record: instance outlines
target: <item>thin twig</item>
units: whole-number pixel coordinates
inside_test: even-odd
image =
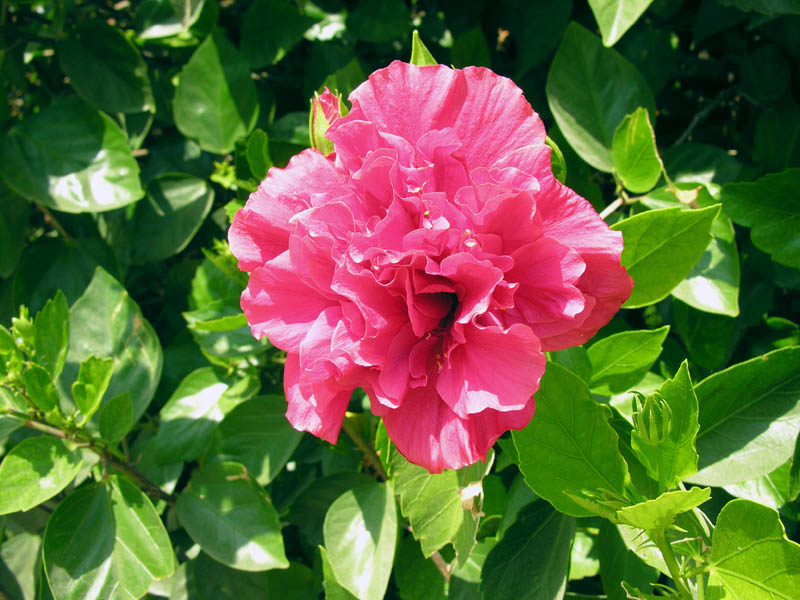
[[[451,574],[450,569],[450,565],[446,562],[438,551],[435,551],[430,558],[442,575],[446,581],[450,581]]]
[[[376,452],[364,439],[354,422],[345,415],[342,426],[345,432],[353,441],[356,445],[364,454],[364,459],[373,469],[380,479],[384,481],[388,480],[388,476]]]
[[[57,230],[67,244],[72,244],[73,240],[60,223],[45,206],[37,203],[37,207],[43,212],[44,216],[46,222]]]
[[[726,100],[729,95],[736,91],[736,88],[725,88],[712,100],[708,104],[695,114],[687,129],[681,134],[674,144],[676,146],[685,142],[689,137],[696,126],[703,120],[714,110]]]
[[[621,197],[618,197],[606,207],[599,213],[600,218],[604,220],[624,204],[625,200]]]

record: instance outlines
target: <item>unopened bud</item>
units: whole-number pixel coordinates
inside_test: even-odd
[[[346,110],[339,95],[333,94],[326,86],[321,94],[316,93],[311,102],[309,121],[309,134],[311,147],[318,150],[324,155],[330,155],[334,150],[333,143],[325,137],[327,130],[334,121],[345,114]]]
[[[652,444],[657,444],[668,437],[671,429],[671,407],[657,391],[646,398],[641,394],[637,394],[634,398],[633,425],[636,431],[641,439]]]

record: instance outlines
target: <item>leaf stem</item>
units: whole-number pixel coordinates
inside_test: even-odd
[[[599,215],[602,220],[604,220],[613,213],[625,203],[624,199],[622,197],[618,197],[601,211]]]
[[[97,454],[106,463],[130,478],[150,497],[163,500],[171,506],[175,506],[176,497],[163,491],[156,485],[145,477],[129,464],[112,449],[105,446],[97,440],[85,434],[81,435],[76,432],[69,432],[32,419],[27,415],[13,411],[9,411],[12,415],[22,419],[25,426],[49,435],[78,443]]]
[[[384,481],[388,480],[388,475],[382,465],[380,459],[375,451],[364,439],[357,425],[352,418],[346,415],[342,424],[342,428],[345,432],[352,440],[356,445],[364,454],[364,459],[373,469],[378,477]]]
[[[659,550],[660,550],[680,597],[691,600],[692,596],[685,584],[684,579],[682,575],[671,545],[666,536],[664,530],[648,531],[651,538]]]
[[[60,223],[52,214],[47,207],[43,206],[42,204],[36,203],[37,207],[41,210],[44,215],[44,220],[58,231],[66,243],[71,245],[74,241],[70,235],[66,231]]]

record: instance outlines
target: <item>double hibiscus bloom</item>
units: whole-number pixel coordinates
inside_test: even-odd
[[[332,122],[326,134],[336,151],[327,156],[312,148],[295,156],[285,169],[273,169],[234,220],[228,238],[242,270],[251,273],[241,304],[256,338],[265,337],[287,353],[284,378],[289,422],[335,444],[352,391],[359,386],[369,394],[372,412],[384,420],[388,434],[403,455],[433,472],[461,467],[481,459],[503,431],[525,427],[534,413],[534,396],[545,368],[545,353],[584,343],[613,316],[630,293],[633,283],[620,263],[622,236],[608,228],[588,202],[553,178],[543,124],[514,83],[483,68],[452,69],[395,62],[374,74],[351,94],[352,111],[338,119],[335,99],[327,92],[321,100]]]

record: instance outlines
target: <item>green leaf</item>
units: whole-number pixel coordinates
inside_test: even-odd
[[[154,581],[170,576],[176,567],[170,540],[160,518],[147,497],[132,483],[126,479],[113,476],[105,483],[98,483],[78,489],[61,502],[49,519],[44,535],[43,548],[43,559],[48,581],[54,597],[58,600],[80,600],[87,598],[102,600],[116,598],[134,599],[142,597]]]
[[[743,11],[755,11],[770,16],[776,16],[782,14],[800,14],[800,0],[719,0],[720,3],[726,6],[733,6]]]
[[[257,0],[252,3],[242,19],[241,38],[241,50],[251,69],[258,69],[278,63],[298,43],[303,39],[303,35],[317,20],[301,13],[296,5],[278,0]]]
[[[647,211],[620,221],[611,227],[615,230],[622,231],[624,239],[624,249],[620,260],[634,281],[633,292],[623,306],[627,308],[636,308],[654,303],[666,297],[688,274],[701,257],[711,238],[709,233],[713,222],[721,208],[716,205],[707,208],[689,211],[673,208]]]
[[[4,590],[10,600],[33,600],[37,597],[35,593],[39,569],[41,546],[41,537],[24,531],[15,534],[0,545],[0,590]]]
[[[569,581],[577,580],[594,577],[599,574],[599,563],[597,551],[597,539],[596,530],[588,528],[576,528],[571,550],[570,553],[568,577]]]
[[[252,477],[261,485],[266,485],[271,482],[284,466],[299,443],[302,435],[289,424],[285,417],[286,401],[283,397],[273,395],[269,396],[258,396],[236,407],[228,414],[215,430],[216,454],[223,460],[238,462],[244,465]]]
[[[392,485],[400,500],[402,515],[409,519],[414,536],[420,543],[424,555],[428,557],[448,543],[452,543],[455,549],[459,565],[463,565],[474,545],[479,523],[479,506],[474,513],[467,502],[473,498],[462,497],[462,490],[482,481],[491,464],[491,459],[485,464],[479,462],[458,471],[446,470],[438,474],[430,474],[427,469],[408,462],[393,446],[388,460]]]
[[[754,137],[754,153],[756,161],[768,171],[778,171],[790,167],[800,167],[800,106],[793,101],[769,108],[761,113],[756,122]]]
[[[800,571],[797,566],[800,561],[800,545],[788,540],[777,511],[748,500],[733,500],[724,506],[718,516],[712,539],[711,562],[708,599],[741,598],[788,600],[796,597],[796,592],[800,587]]]
[[[555,3],[548,0],[530,0],[519,4],[519,13],[510,24],[512,33],[517,45],[517,72],[514,79],[519,80],[531,69],[539,65],[552,55],[562,38],[573,12],[573,0],[563,0]]]
[[[325,543],[331,568],[337,582],[361,600],[381,600],[384,596],[392,569],[397,535],[397,519],[394,495],[388,484],[370,483],[345,492],[331,504],[326,515],[323,529]]]
[[[554,177],[563,184],[566,180],[567,174],[567,165],[564,156],[556,142],[551,137],[547,136],[545,142],[551,149],[551,166]]]
[[[253,176],[257,181],[261,181],[266,178],[269,169],[273,164],[269,152],[269,142],[267,134],[262,129],[255,129],[247,140],[246,152],[246,156],[250,171]]]
[[[573,21],[568,27],[550,68],[546,86],[547,100],[559,128],[572,147],[589,164],[602,171],[610,172],[614,169],[611,150],[614,133],[621,120],[640,106],[655,114],[655,106],[652,94],[641,74],[624,58],[613,49],[603,48],[601,40]]]
[[[161,423],[157,434],[158,462],[189,461],[203,455],[210,444],[214,430],[227,414],[239,404],[258,392],[251,378],[235,380],[223,374],[222,370],[209,367],[195,370],[186,376],[160,412]]]
[[[650,591],[652,582],[658,580],[658,570],[648,565],[632,551],[627,548],[616,527],[605,519],[600,527],[598,546],[600,565],[600,573],[604,591],[609,600],[629,600],[621,585],[623,580],[646,592]]]
[[[665,531],[673,525],[676,515],[691,510],[710,499],[711,495],[711,489],[694,487],[688,490],[680,490],[663,493],[657,498],[622,508],[617,511],[617,517],[619,521],[628,525],[649,531]]]
[[[144,111],[155,112],[155,102],[146,66],[138,50],[118,28],[97,19],[78,22],[67,37],[58,42],[56,50],[61,68],[78,94],[98,108],[108,113],[134,113]]]
[[[323,582],[325,593],[325,600],[360,600],[338,583],[334,574],[327,551],[323,546],[319,546],[323,571]]]
[[[185,30],[195,23],[199,19],[205,4],[206,0],[170,0],[174,13],[180,20],[181,24]]]
[[[238,295],[211,302],[195,310],[183,313],[184,318],[195,341],[206,354],[222,358],[235,358],[260,353],[266,348],[270,347],[269,340],[265,337],[259,340],[253,336],[245,315],[241,311]]]
[[[132,225],[132,235],[135,242],[132,249],[132,260],[136,263],[158,262],[166,259],[184,249],[199,229],[209,212],[214,201],[214,190],[203,180],[186,174],[164,174],[151,181],[148,185],[146,198],[136,205]]]
[[[625,117],[615,131],[612,142],[612,159],[615,170],[619,176],[625,188],[634,193],[643,193],[651,190],[661,177],[663,166],[656,145],[654,132],[646,109],[641,107]]]
[[[451,58],[453,66],[457,68],[461,68],[469,66],[479,66],[490,67],[491,59],[491,55],[489,47],[480,25],[477,25],[458,36],[454,41],[451,50]]]
[[[49,499],[64,489],[76,476],[82,465],[81,454],[72,444],[62,439],[48,436],[38,436],[25,439],[10,450],[0,465],[0,480],[3,484],[0,488],[0,514],[5,514],[28,510]]]
[[[128,390],[134,409],[134,422],[140,418],[152,398],[161,375],[163,353],[157,336],[151,325],[142,317],[141,311],[122,286],[102,268],[98,268],[85,292],[70,308],[70,342],[65,367],[57,383],[64,398],[69,385],[78,377],[79,365],[90,356],[113,359],[113,372],[107,392],[109,399]]]
[[[792,462],[788,461],[770,473],[752,480],[723,486],[726,492],[735,497],[752,500],[778,510],[782,508],[794,498],[791,488],[791,472]]]
[[[668,424],[664,429],[664,436],[657,440],[648,439],[637,426],[633,431],[631,441],[632,448],[653,479],[659,482],[659,491],[663,492],[676,487],[684,479],[697,471],[698,456],[695,447],[695,439],[699,428],[698,421],[698,403],[689,373],[688,362],[684,360],[675,377],[664,382],[655,393],[664,404],[667,414],[664,418]],[[634,416],[634,423],[639,420]]]
[[[688,351],[689,358],[694,362],[707,369],[717,369],[727,361],[737,324],[737,320],[731,317],[703,312],[696,310],[675,298],[672,303],[672,318],[676,332]]]
[[[59,396],[54,383],[48,372],[42,366],[32,362],[24,372],[23,375],[28,396],[38,409],[47,414],[59,410]]]
[[[117,125],[107,116],[97,111],[78,98],[72,97],[54,103],[22,121],[10,129],[0,142],[0,173],[7,184],[22,196],[51,208],[72,213],[105,211],[130,204],[145,195],[139,184],[139,167],[132,155],[124,135]]]
[[[35,333],[34,342],[35,356],[37,363],[47,369],[53,380],[57,380],[64,366],[68,350],[69,334],[69,307],[65,296],[62,291],[58,290],[54,298],[48,301],[35,317],[34,322]]]
[[[551,363],[547,367],[536,395],[536,416],[525,429],[511,433],[519,455],[519,465],[527,483],[538,495],[547,500],[559,511],[574,516],[588,516],[594,514],[567,496],[565,492],[581,495],[583,491],[598,492],[602,490],[622,495],[629,479],[627,467],[619,451],[617,435],[608,422],[610,413],[608,408],[597,403],[593,398],[586,383],[560,365]]]
[[[800,169],[789,169],[779,173],[767,175],[753,182],[734,183],[723,186],[722,193],[723,207],[727,215],[736,223],[750,228],[752,242],[758,248],[769,254],[777,262],[795,268],[800,268],[800,199],[795,192],[800,184]]]
[[[111,380],[113,365],[113,358],[99,358],[91,355],[81,362],[77,379],[72,385],[71,389],[73,398],[79,411],[84,415],[79,424],[84,424],[90,419],[98,409]]]
[[[291,506],[287,518],[291,524],[296,525],[306,542],[313,546],[320,546],[323,542],[323,525],[325,516],[331,503],[345,492],[356,487],[373,481],[369,476],[363,473],[354,471],[343,471],[313,481],[308,487],[303,490]]]
[[[226,462],[205,466],[194,473],[188,485],[180,495],[176,505],[177,516],[191,537],[207,553],[218,561],[236,569],[247,571],[261,571],[289,566],[285,553],[278,515],[263,489],[251,479],[244,467],[238,463]]]
[[[18,263],[25,245],[28,232],[28,225],[30,209],[30,203],[25,199],[4,186],[0,186],[0,277],[8,277],[12,275]]]
[[[319,583],[315,581],[311,570],[303,564],[292,562],[287,569],[258,572],[249,572],[232,569],[211,558],[201,551],[195,559],[186,562],[182,573],[178,572],[174,578],[170,598],[188,600],[246,600],[262,598],[270,600],[277,598],[284,600],[306,600],[318,597]]]
[[[555,511],[547,502],[538,501],[523,509],[515,522],[506,532],[503,538],[489,553],[483,566],[481,578],[481,591],[486,598],[502,600],[562,599],[566,588],[570,551],[575,529],[575,519]]]
[[[258,116],[259,106],[255,86],[250,76],[250,70],[245,60],[234,46],[221,33],[215,32],[201,44],[181,71],[173,105],[175,124],[183,135],[196,140],[204,150],[222,155],[233,150],[236,140],[245,137],[255,126]]]
[[[421,40],[418,31],[415,29],[412,33],[412,50],[410,60],[410,64],[420,66],[438,65],[438,63]]]
[[[133,406],[128,392],[124,392],[112,398],[100,409],[98,416],[98,425],[100,436],[105,440],[112,443],[116,443],[123,439],[133,426]]]
[[[592,366],[590,386],[593,391],[610,395],[624,391],[639,382],[661,354],[664,341],[669,333],[669,325],[655,330],[624,331],[601,339],[590,346],[587,351]]]
[[[418,543],[411,535],[407,535],[399,544],[393,574],[401,600],[446,600],[447,596],[446,590],[447,583],[441,573],[432,561],[425,558]]]
[[[397,39],[405,40],[411,25],[410,14],[405,2],[401,0],[359,0],[358,4],[349,14],[346,22],[347,28],[356,38],[368,42],[385,42]]]
[[[707,377],[695,386],[699,407],[700,428],[696,443],[699,459],[699,471],[687,480],[693,483],[718,486],[750,480],[773,471],[792,456],[800,423],[800,347],[790,347],[772,352],[736,365]]]
[[[712,145],[691,142],[687,142],[677,146],[673,146],[665,151],[663,157],[665,168],[675,183],[684,182],[698,184],[716,183],[721,185],[741,178],[743,164],[723,149]]]
[[[614,45],[639,18],[653,1],[651,0],[589,0],[589,4],[594,14],[600,29],[604,45],[610,47]]]

